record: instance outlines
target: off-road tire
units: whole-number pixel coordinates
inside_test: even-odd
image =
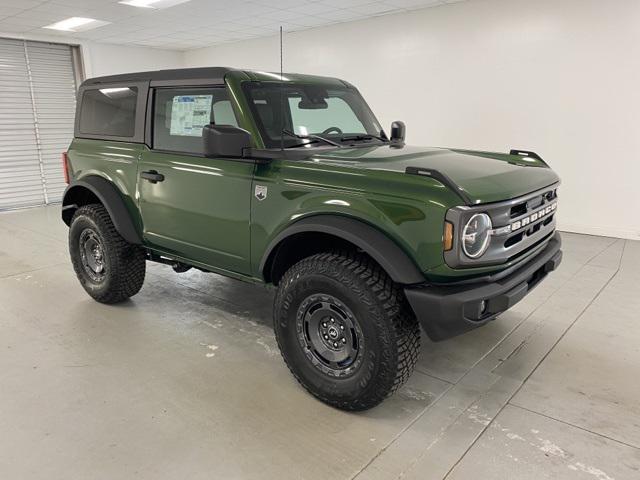
[[[332,252],[317,254],[301,260],[287,271],[280,282],[274,302],[274,326],[276,338],[284,361],[298,382],[313,395],[322,401],[336,408],[352,411],[366,410],[377,405],[403,385],[413,371],[419,355],[420,345],[420,330],[419,325],[401,290],[376,263],[367,257],[354,252]],[[364,342],[364,356],[361,363],[349,374],[343,377],[321,371],[317,365],[304,350],[312,347],[301,345],[304,328],[299,323],[306,299],[315,295],[326,295],[337,299],[352,312],[360,327]]]
[[[75,272],[81,284],[85,290],[92,298],[101,303],[112,304],[121,302],[138,293],[143,284],[145,276],[145,253],[141,247],[127,243],[116,230],[110,217],[103,205],[99,204],[90,204],[78,208],[72,217],[69,233],[69,247],[70,255]],[[99,280],[92,278],[91,273],[83,263],[80,244],[82,235],[87,235],[88,231],[101,245],[103,272]]]

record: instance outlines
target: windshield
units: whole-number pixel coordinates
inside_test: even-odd
[[[279,148],[281,144],[281,136],[283,130],[293,133],[301,137],[318,135],[337,143],[372,142],[381,142],[377,137],[383,137],[386,141],[386,136],[366,103],[355,88],[332,86],[325,86],[272,82],[245,82],[243,87],[265,144],[265,148]],[[284,148],[326,145],[317,139],[301,139],[285,133],[283,137]]]

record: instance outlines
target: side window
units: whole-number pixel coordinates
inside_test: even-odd
[[[126,137],[133,137],[135,133],[136,109],[138,91],[137,87],[114,87],[84,90],[80,115],[79,129],[80,133],[85,134]]]
[[[222,125],[231,125],[238,126],[232,107],[230,100],[222,100],[217,102],[212,105],[212,117],[215,124]]]
[[[227,92],[224,88],[167,88],[156,90],[154,102],[153,143],[155,149],[179,152],[199,154],[203,152],[202,131],[203,127],[211,123],[237,126],[237,121],[230,102]]]

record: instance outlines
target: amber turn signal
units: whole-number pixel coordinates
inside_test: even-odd
[[[445,221],[444,227],[444,231],[443,240],[444,251],[450,251],[453,247],[453,224],[449,222]]]

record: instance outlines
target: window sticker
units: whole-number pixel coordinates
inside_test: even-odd
[[[202,128],[210,123],[212,100],[213,95],[186,95],[182,96],[174,96],[171,111],[170,135],[189,136],[202,136]]]

